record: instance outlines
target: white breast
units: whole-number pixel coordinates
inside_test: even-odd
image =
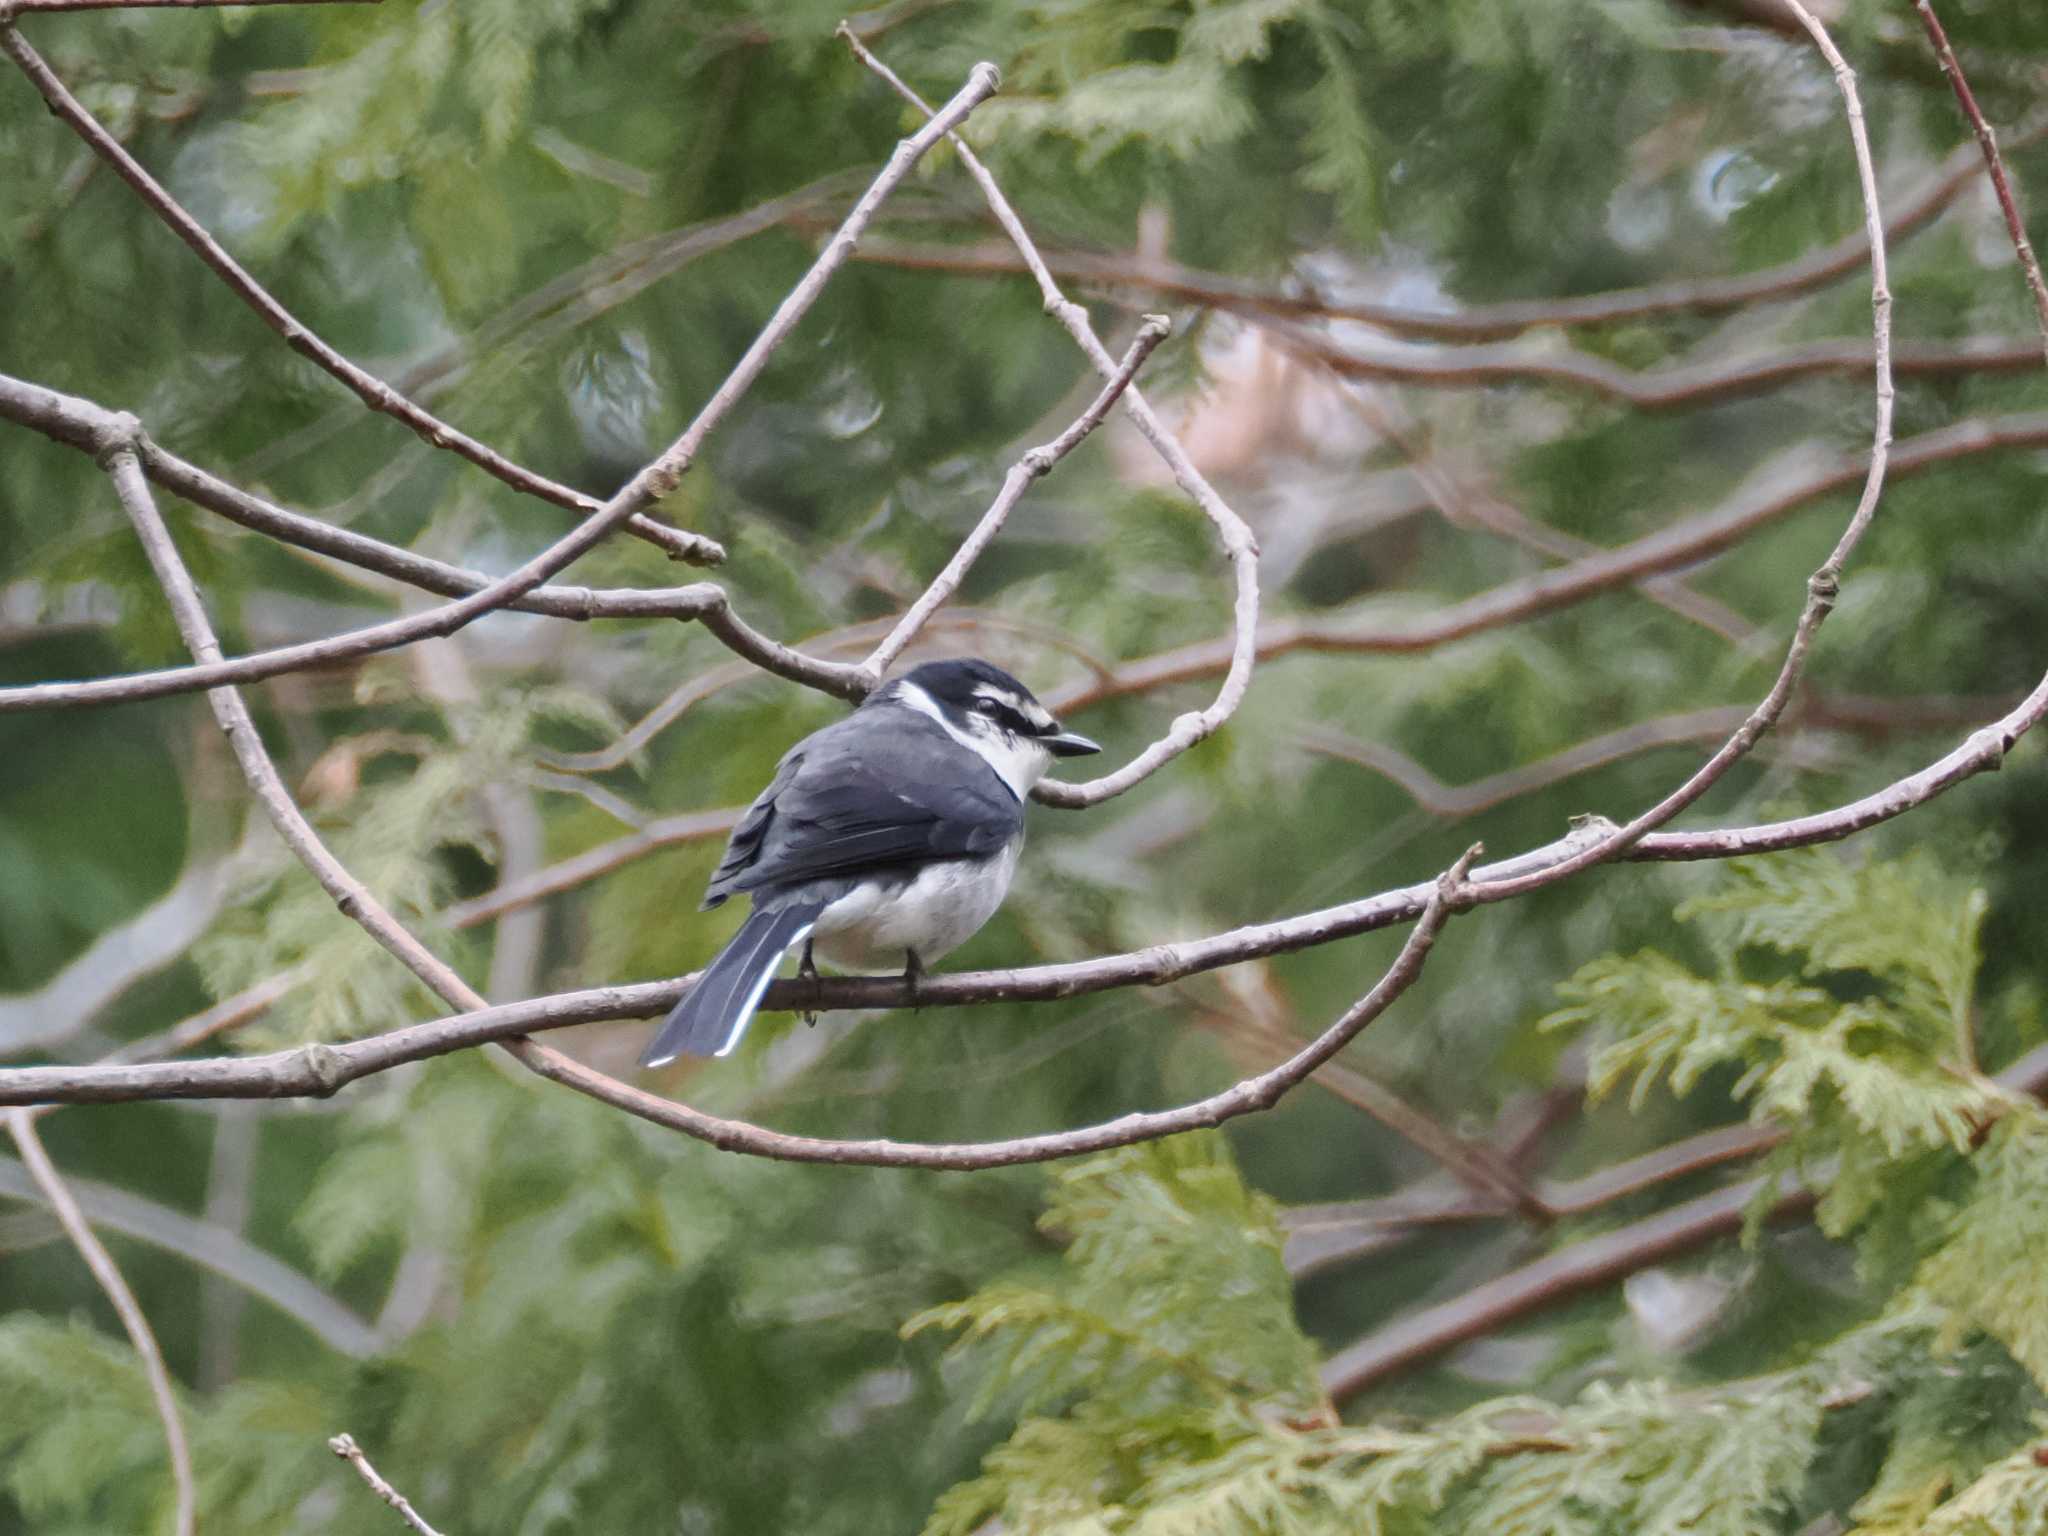
[[[1022,844],[1021,835],[991,858],[946,860],[927,865],[912,878],[901,882],[870,881],[823,909],[812,935],[817,955],[843,970],[886,973],[903,971],[909,950],[928,966],[973,935],[1001,905],[1013,876]]]

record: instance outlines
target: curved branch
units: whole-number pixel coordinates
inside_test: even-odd
[[[1979,106],[1951,46],[1947,34],[1929,0],[1916,0],[1916,6],[1942,69],[1975,136],[2021,269],[2034,303],[2044,348],[2048,348],[2048,283],[2026,233],[1995,135]],[[2023,141],[2027,132],[2023,128],[2017,137]]]
[[[600,501],[527,470],[437,417],[347,359],[293,316],[234,259],[77,100],[5,15],[0,15],[0,46],[44,98],[52,113],[64,120],[261,320],[290,346],[351,390],[368,408],[402,422],[430,446],[450,450],[515,489],[581,514],[597,512]],[[725,557],[717,542],[643,516],[636,510],[626,522],[630,531],[680,560],[714,565]]]
[[[194,1536],[196,1515],[195,1490],[189,1447],[169,1373],[148,1321],[113,1260],[96,1237],[42,1145],[27,1110],[15,1110],[8,1118],[8,1127],[28,1173],[114,1309],[140,1359],[165,1436],[175,1496],[175,1530],[178,1536]]]
[[[1430,350],[1349,343],[1294,325],[1268,324],[1280,347],[1349,378],[1402,382],[1433,388],[1484,388],[1506,383],[1536,382],[1566,387],[1646,411],[1689,409],[1723,403],[1808,378],[1871,369],[1875,355],[1869,342],[1830,340],[1718,362],[1684,364],[1639,371],[1570,349],[1488,346]],[[2044,366],[2039,339],[1980,335],[1953,342],[1906,345],[1892,359],[1896,374],[1912,377],[2028,372]]]
[[[1166,463],[1176,482],[1209,518],[1235,574],[1233,638],[1222,684],[1208,708],[1176,717],[1167,733],[1118,770],[1080,785],[1042,779],[1032,793],[1042,803],[1082,809],[1121,794],[1221,728],[1235,712],[1248,689],[1257,655],[1259,594],[1257,543],[1250,529],[1212,487],[1136,387],[1125,390],[1123,404],[1134,425]],[[1027,230],[988,169],[958,134],[948,135],[953,148],[981,190],[991,212],[1036,280],[1046,309],[1064,326],[1104,379],[1115,378],[1119,365],[1095,334],[1086,307],[1067,299],[1038,253]],[[837,32],[858,59],[910,104],[930,116],[931,106],[860,42],[852,28],[842,23]]]
[[[1855,155],[1869,232],[1874,322],[1875,421],[1868,469],[1859,501],[1836,545],[1807,582],[1808,594],[1781,668],[1767,695],[1714,755],[1675,789],[1623,826],[1544,874],[1537,883],[1548,884],[1616,856],[1696,801],[1759,741],[1790,703],[1820,628],[1835,606],[1846,561],[1869,527],[1882,492],[1892,438],[1894,387],[1890,369],[1890,294],[1874,166],[1854,75],[1823,26],[1799,0],[1783,0],[1830,64],[1843,101]],[[1531,876],[1505,882],[1498,893],[1503,897],[1536,887]]]
[[[1739,1230],[1766,1182],[1760,1177],[1717,1190],[1609,1232],[1573,1244],[1440,1303],[1409,1313],[1327,1358],[1322,1368],[1322,1385],[1333,1402],[1341,1402],[1423,1360],[1549,1306]],[[1705,1155],[1736,1148],[1737,1155],[1762,1149],[1777,1138],[1768,1128],[1729,1126],[1633,1162],[1642,1164],[1686,1150]],[[2048,1049],[2036,1048],[1996,1075],[1996,1083],[2014,1093],[2039,1093],[2048,1083]],[[1773,1221],[1802,1216],[1817,1202],[1816,1191],[1788,1181],[1766,1214]],[[1741,1145],[1746,1131],[1755,1144]]]
[[[696,978],[597,988],[469,1011],[342,1045],[314,1045],[267,1055],[155,1064],[0,1069],[0,1105],[176,1099],[326,1097],[352,1082],[397,1066],[516,1035],[593,1022],[651,1017],[670,1010]],[[947,1006],[1062,999],[1121,987],[1157,985],[1243,961],[1306,949],[1413,921],[1426,908],[1432,887],[1426,884],[1390,890],[1365,899],[1198,939],[1088,960],[1013,970],[926,975],[913,996],[900,977],[851,977],[773,982],[764,996],[763,1008],[790,1011]],[[1620,856],[1625,862],[1690,861],[1729,858],[1839,841],[1916,808],[1979,773],[1996,770],[2019,740],[2048,714],[2048,675],[2004,716],[1977,731],[1936,762],[1854,802],[1818,814],[1748,827],[1648,834]],[[1469,873],[1467,891],[1480,900],[1494,900],[1515,876],[1562,867],[1578,850],[1601,843],[1613,830],[1612,823],[1592,817],[1559,841]]]
[[[993,541],[1026,491],[1099,426],[1132,383],[1144,362],[1170,332],[1170,321],[1163,315],[1146,315],[1122,361],[1080,416],[1050,444],[1027,451],[1006,475],[994,501],[939,574],[870,653],[862,665],[875,683],[911,643],[941,606],[956,592],[977,560]]]

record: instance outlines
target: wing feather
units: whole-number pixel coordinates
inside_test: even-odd
[[[912,711],[892,711],[888,724],[855,715],[813,735],[787,754],[773,782],[737,825],[708,893],[709,905],[737,892],[819,878],[850,877],[939,858],[991,856],[1021,831],[1023,808],[981,756],[955,742],[938,724]]]

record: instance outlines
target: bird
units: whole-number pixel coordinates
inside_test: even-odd
[[[751,913],[657,1030],[640,1061],[657,1068],[684,1054],[723,1058],[739,1043],[784,955],[803,945],[799,975],[816,976],[815,956],[853,972],[901,972],[914,988],[924,969],[978,931],[1004,900],[1022,848],[1025,798],[1055,759],[1100,752],[1098,743],[1063,727],[1016,677],[982,659],[928,661],[879,687],[848,716],[805,737],[785,754],[768,786],[741,817],[707,886],[703,908],[715,908],[739,892],[751,896]]]

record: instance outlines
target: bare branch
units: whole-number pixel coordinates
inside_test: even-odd
[[[375,1495],[392,1508],[415,1536],[440,1536],[434,1529],[420,1516],[407,1499],[378,1474],[351,1435],[345,1433],[332,1437],[328,1442],[329,1448],[339,1457],[349,1463]]]
[[[1593,1289],[1739,1229],[1746,1210],[1759,1191],[1762,1180],[1751,1180],[1695,1199],[1601,1235],[1578,1242],[1437,1305],[1420,1309],[1328,1356],[1321,1369],[1322,1388],[1333,1402],[1342,1402],[1413,1365],[1546,1306]],[[1802,1214],[1816,1202],[1813,1192],[1802,1189],[1784,1195],[1771,1209],[1772,1220]]]
[[[1470,816],[1592,770],[1647,751],[1705,740],[1721,740],[1740,725],[1749,712],[1742,706],[1721,706],[1663,716],[1594,736],[1539,760],[1461,785],[1446,785],[1421,764],[1391,746],[1359,740],[1317,727],[1299,731],[1300,743],[1310,751],[1357,764],[1390,779],[1432,816],[1454,819]],[[1965,723],[1984,714],[1983,702],[1935,697],[1924,700],[1881,701],[1848,696],[1837,699],[1817,695],[1793,707],[1783,721],[1816,728],[1880,732],[1898,728],[1925,729],[1936,723]],[[1892,712],[1879,707],[1893,701],[1900,706]]]
[[[1857,506],[1834,548],[1807,582],[1808,596],[1780,671],[1766,696],[1713,756],[1678,787],[1595,846],[1578,853],[1536,881],[1544,885],[1618,855],[1698,799],[1753,747],[1790,703],[1819,629],[1837,602],[1843,567],[1872,520],[1884,483],[1892,435],[1894,388],[1890,370],[1890,295],[1875,172],[1854,75],[1825,30],[1799,0],[1783,0],[1810,33],[1830,65],[1843,100],[1858,169],[1870,245],[1875,367],[1875,422],[1868,470]],[[1501,895],[1534,888],[1528,876],[1503,888]]]
[[[1866,226],[1827,246],[1780,265],[1726,278],[1675,281],[1568,298],[1507,301],[1438,312],[1329,296],[1297,273],[1280,288],[1131,253],[1057,249],[1044,252],[1045,264],[1056,275],[1093,287],[1136,289],[1159,296],[1227,310],[1304,318],[1359,321],[1395,335],[1454,342],[1497,341],[1535,329],[1608,325],[1674,314],[1717,314],[1796,297],[1844,278],[1864,265],[1871,250]],[[1006,243],[943,245],[877,239],[862,246],[864,260],[905,268],[985,275],[1029,273],[1029,262]],[[1950,152],[1926,182],[1900,198],[1883,233],[1893,245],[1937,218],[1984,169],[1976,146],[1968,141]],[[2010,136],[2013,146],[2032,145],[2048,133],[2048,112],[2029,119]]]
[[[948,563],[862,664],[876,683],[944,603],[951,598],[982,553],[992,543],[1023,494],[1098,427],[1131,384],[1144,362],[1170,332],[1170,321],[1163,315],[1146,316],[1121,363],[1080,416],[1050,444],[1027,451],[1007,473],[994,501]]]
[[[1647,411],[1690,409],[1719,404],[1817,376],[1870,370],[1875,355],[1869,342],[1823,341],[1725,361],[1683,364],[1638,371],[1576,351],[1520,346],[1479,346],[1434,350],[1339,341],[1299,326],[1266,322],[1281,347],[1345,377],[1409,383],[1432,388],[1484,388],[1506,383],[1534,382],[1562,386]],[[2025,337],[1975,336],[1954,341],[1901,346],[1892,359],[1895,374],[1912,377],[1974,376],[2035,371],[2043,366],[2041,342]]]
[[[194,1482],[189,1448],[169,1373],[148,1321],[116,1265],[90,1227],[42,1145],[29,1112],[17,1109],[8,1116],[8,1128],[22,1158],[22,1163],[117,1314],[140,1360],[164,1431],[176,1501],[175,1528],[178,1536],[193,1536],[196,1516]]]
[[[1291,615],[1261,623],[1256,640],[1261,662],[1295,652],[1408,652],[1425,650],[1570,606],[1594,594],[1706,560],[1809,503],[1866,477],[1865,459],[1831,455],[1810,444],[1781,455],[1719,506],[1623,545],[1489,589],[1413,618]],[[1895,444],[1889,459],[1891,479],[2001,448],[2048,446],[2048,412],[1964,419]],[[1061,712],[1212,675],[1226,667],[1233,653],[1233,640],[1228,637],[1190,644],[1118,664],[1109,675],[1047,696],[1047,705]]]
[[[1930,0],[1916,0],[1916,8],[1937,54],[1937,58],[1976,137],[2022,271],[2034,301],[2044,349],[2048,349],[2048,283],[2027,236],[1995,134],[1982,113]]]
[[[0,13],[0,45],[49,104],[221,280],[291,347],[348,387],[367,407],[404,423],[431,446],[450,450],[517,490],[583,514],[595,513],[602,505],[594,498],[529,471],[436,417],[348,359],[305,326],[261,286],[78,101],[9,20]],[[630,531],[665,550],[674,559],[716,565],[725,553],[714,541],[645,517],[637,507],[626,520]]]
[[[1166,734],[1117,771],[1079,785],[1042,779],[1032,793],[1043,803],[1079,809],[1117,796],[1215,732],[1232,716],[1248,688],[1256,659],[1259,597],[1257,543],[1249,528],[1220,497],[1150,407],[1141,391],[1127,388],[1122,402],[1133,423],[1166,463],[1179,487],[1202,509],[1216,531],[1235,576],[1234,629],[1228,665],[1215,700],[1204,710],[1177,716]],[[1115,378],[1119,365],[1097,337],[1085,307],[1066,299],[993,175],[958,134],[948,135],[954,149],[981,190],[990,209],[1038,283],[1046,309],[1062,324],[1105,379]],[[860,60],[914,107],[929,115],[932,108],[842,24],[837,33]]]
[[[442,919],[458,930],[470,928],[587,882],[657,850],[722,837],[728,834],[747,808],[731,807],[683,814],[651,820],[638,830],[537,870],[522,878],[504,881],[487,893],[449,906]]]
[[[1485,490],[1467,488],[1440,460],[1406,411],[1381,403],[1381,392],[1350,381],[1344,388],[1344,396],[1372,430],[1400,448],[1414,475],[1441,516],[1454,526],[1477,525],[1492,533],[1557,560],[1579,559],[1598,553],[1600,546],[1540,523]],[[1693,590],[1675,576],[1656,576],[1637,584],[1642,595],[1738,646],[1760,649],[1761,631],[1728,606]]]
[[[595,774],[622,766],[698,703],[727,689],[759,678],[757,667],[738,661],[687,676],[658,704],[606,747],[589,753],[551,754],[543,759],[549,767],[570,773]],[[1100,681],[1112,677],[1113,669],[1064,632],[985,609],[958,607],[934,613],[926,629],[988,631],[1017,636],[1076,658]],[[888,634],[891,624],[885,618],[836,628],[803,641],[805,656],[863,646]],[[855,679],[862,672],[862,666],[852,663],[844,668]],[[817,666],[841,665],[819,657]]]
[[[414,1061],[524,1033],[599,1021],[651,1017],[668,1011],[695,979],[598,988],[470,1011],[343,1045],[317,1045],[261,1056],[143,1065],[116,1064],[0,1070],[0,1106],[166,1099],[326,1097],[353,1081]],[[1226,933],[1084,961],[1000,971],[928,975],[913,996],[899,977],[849,977],[772,983],[763,1000],[767,1009],[909,1008],[1061,999],[1120,987],[1166,984],[1206,970],[1317,946],[1412,921],[1425,910],[1431,889],[1426,883]],[[1980,773],[1996,770],[2017,742],[2048,714],[2048,676],[2000,719],[1980,729],[1936,762],[1859,800],[1817,814],[1747,827],[1647,834],[1621,856],[1626,861],[1688,861],[1735,857],[1839,841],[1913,809]],[[1494,901],[1515,877],[1565,866],[1579,851],[1605,841],[1613,824],[1591,817],[1565,838],[1471,873],[1471,894]]]
[[[73,447],[97,454],[110,439],[131,440],[148,476],[163,487],[244,526],[433,592],[480,600],[495,585],[486,577],[272,505],[172,455],[141,433],[133,417],[0,374],[0,415]],[[132,702],[335,664],[423,639],[429,622],[459,629],[453,606],[319,640],[220,662],[83,682],[38,684],[0,689],[0,713]],[[859,668],[813,659],[760,634],[731,611],[728,595],[713,583],[674,588],[600,590],[540,584],[496,606],[576,620],[657,618],[696,619],[734,650],[765,669],[843,697],[860,698]],[[548,560],[565,546],[560,543],[537,559]]]
[[[1332,1401],[1341,1402],[1419,1362],[1546,1307],[1737,1231],[1765,1181],[1752,1179],[1691,1200],[1647,1218],[1579,1242],[1477,1286],[1449,1300],[1408,1314],[1328,1357],[1322,1369],[1322,1385]],[[1710,1132],[1635,1162],[1675,1158],[1680,1149],[1701,1153],[1734,1150],[1737,1156],[1761,1150],[1777,1138],[1767,1127],[1739,1127]],[[2048,1083],[2048,1048],[2036,1048],[1996,1075],[1997,1084],[2014,1093],[2039,1093]],[[1766,1214],[1771,1221],[1804,1216],[1818,1200],[1815,1190],[1787,1180]],[[1758,1139],[1751,1145],[1741,1143],[1744,1130]],[[1706,1161],[1677,1171],[1693,1172]]]

